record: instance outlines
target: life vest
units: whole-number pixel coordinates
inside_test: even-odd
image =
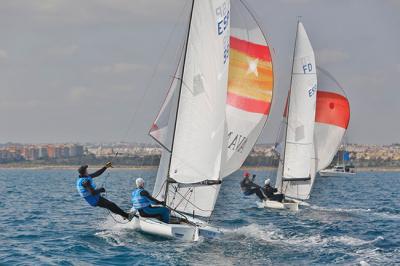
[[[132,193],[132,197],[131,201],[134,209],[139,210],[147,207],[154,203],[149,198],[145,197],[140,194],[140,193],[145,190],[142,188],[137,188],[139,189],[135,189]]]
[[[81,197],[86,197],[91,196],[90,190],[89,192],[83,185],[84,182],[89,182],[90,186],[94,189],[96,188],[96,185],[95,185],[91,176],[88,176],[84,177],[80,177],[77,179],[76,186],[79,193]]]

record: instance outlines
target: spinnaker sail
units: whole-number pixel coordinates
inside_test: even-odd
[[[226,125],[227,135],[221,172],[223,177],[228,175],[240,168],[246,158],[251,151],[265,124],[269,114],[273,93],[273,85],[274,80],[271,53],[265,36],[253,16],[248,10],[246,6],[239,0],[234,0],[231,5],[231,18],[230,57],[227,101],[226,110]]]
[[[318,83],[317,104],[315,122],[314,138],[317,168],[316,166],[316,171],[319,171],[329,166],[336,154],[341,144],[349,124],[350,118],[350,105],[343,88],[329,72],[319,67],[318,68]]]

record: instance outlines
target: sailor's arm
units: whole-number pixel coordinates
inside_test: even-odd
[[[144,190],[140,193],[142,197],[143,196],[144,196],[148,198],[152,201],[158,204],[162,204],[164,203],[160,201],[151,196],[146,190]]]
[[[104,171],[108,168],[113,167],[111,162],[107,162],[104,166],[104,167],[91,174],[88,175],[91,176],[93,178],[97,177],[104,173]]]
[[[91,174],[88,175],[91,176],[93,178],[97,177],[104,173],[107,168],[107,167],[104,166],[104,167]]]
[[[103,188],[98,189],[94,189],[90,184],[89,182],[84,182],[83,181],[82,186],[85,188],[89,191],[92,196],[105,192],[105,189]]]

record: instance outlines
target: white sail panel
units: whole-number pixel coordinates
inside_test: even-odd
[[[260,28],[250,13],[240,0],[236,0],[231,2],[231,27],[230,50],[229,73],[226,112],[227,133],[226,146],[224,150],[222,168],[222,176],[226,176],[239,169],[251,151],[261,132],[269,114],[273,91],[273,74],[271,54],[266,40]]]
[[[169,151],[168,151],[164,149],[162,151],[156,179],[152,195],[156,198],[161,201],[165,201],[166,182],[168,175],[169,164],[171,155]]]
[[[294,54],[292,77],[288,110],[288,125],[286,135],[286,142],[284,156],[283,180],[303,180],[311,178],[311,158],[314,157],[313,152],[313,146],[314,126],[317,84],[316,69],[314,53],[310,42],[302,23],[298,22],[296,42]]]
[[[225,128],[225,108],[227,88],[229,57],[229,22],[230,2],[226,0],[203,0],[194,2],[193,11],[188,40],[186,58],[184,66],[183,84],[181,88],[178,109],[169,175],[173,179],[179,183],[193,183],[208,180],[218,180],[220,176],[221,158]],[[168,195],[168,204],[179,207],[176,209],[190,213],[194,211],[196,215],[207,216],[211,215],[218,193],[218,189],[195,186],[191,188],[193,194],[198,194],[205,190],[208,190],[201,198],[195,197],[190,202],[185,200],[180,204],[175,197]]]
[[[283,192],[285,195],[285,197],[301,200],[305,200],[309,199],[312,190],[316,175],[316,162],[314,146],[311,153],[310,168],[311,166],[310,173],[310,178],[311,179],[298,181],[299,180],[293,181],[285,181],[280,183],[280,187],[278,187],[278,190]]]
[[[181,85],[182,77],[181,77],[183,65],[183,55],[182,55],[179,62],[176,72],[172,80],[172,83],[162,106],[149,132],[150,136],[166,149],[170,151],[171,150],[173,134],[173,128],[175,124],[176,112],[177,104],[179,93],[179,89]]]

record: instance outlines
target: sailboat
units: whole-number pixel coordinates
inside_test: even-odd
[[[271,55],[264,35],[250,12],[241,0],[224,1],[206,0],[194,0],[192,8],[192,12],[187,40],[170,89],[150,131],[150,136],[163,147],[161,159],[153,192],[153,196],[166,202],[171,209],[173,224],[166,224],[154,218],[135,217],[133,222],[139,230],[152,234],[189,241],[196,241],[201,237],[212,238],[221,235],[220,229],[208,225],[208,221],[213,212],[223,178],[239,169],[255,143],[268,117],[273,91],[273,77]]]
[[[208,225],[205,219],[198,219],[197,217],[207,218],[211,216],[219,190],[221,182],[220,176],[221,158],[225,133],[225,106],[227,91],[229,59],[230,14],[230,0],[193,0],[191,10],[186,40],[176,73],[165,101],[150,131],[150,135],[163,147],[162,155],[152,196],[164,201],[170,209],[174,223],[166,224],[154,218],[135,217],[133,221],[138,229],[151,234],[191,241],[197,241],[200,236],[211,237],[217,236],[221,231]]]
[[[287,105],[284,115],[284,125],[281,136],[281,140],[276,149],[280,157],[276,183],[275,185],[279,192],[284,194],[285,198],[283,202],[268,200],[264,200],[261,205],[266,208],[298,210],[298,206],[301,201],[308,199],[313,183],[315,176],[315,167],[314,136],[316,102],[317,88],[317,80],[315,58],[313,50],[310,41],[302,23],[298,21],[292,68],[291,82]]]
[[[350,163],[350,153],[343,148],[343,149],[338,151],[337,156],[337,161],[335,165],[333,167],[324,169],[319,171],[319,175],[322,177],[333,177],[344,176],[355,175],[356,173],[354,165]]]

